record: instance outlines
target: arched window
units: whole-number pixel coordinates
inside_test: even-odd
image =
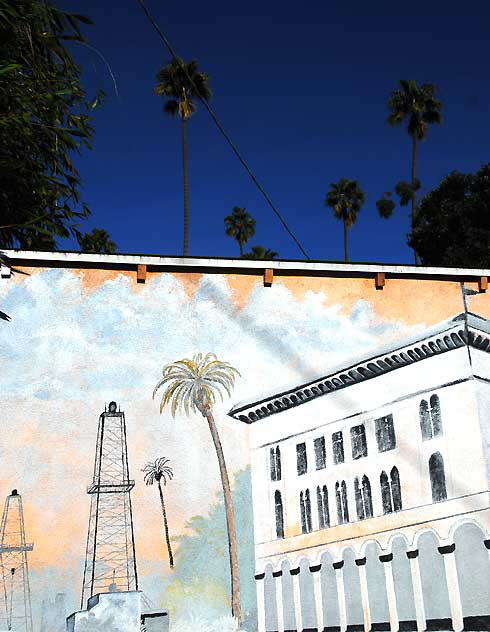
[[[434,393],[430,398],[429,403],[425,400],[421,400],[419,410],[421,431],[423,440],[428,440],[433,438],[442,434],[442,423],[440,401],[439,397]]]
[[[391,490],[389,481],[386,472],[382,471],[380,478],[381,493],[382,499],[383,513],[388,514],[392,512],[393,508],[391,496]]]
[[[280,491],[275,490],[275,510],[276,530],[276,534],[277,538],[284,538],[284,525],[283,508],[282,499]]]
[[[446,499],[447,495],[443,457],[438,451],[429,458],[429,469],[432,492],[432,498],[433,502],[438,502]]]
[[[367,476],[363,476],[361,483],[358,477],[355,478],[354,485],[356,504],[357,516],[359,520],[372,517],[373,513],[371,491],[370,483]]]
[[[281,481],[281,458],[279,445],[275,448],[270,448],[270,475],[272,481]]]
[[[330,526],[329,510],[328,503],[328,491],[326,485],[323,485],[323,487],[317,486],[317,502],[319,522],[319,528],[325,528]]]
[[[391,493],[394,511],[400,511],[402,508],[401,487],[400,482],[399,472],[396,466],[392,468],[390,473],[391,483]]]
[[[393,467],[390,473],[390,479],[388,479],[388,475],[383,470],[380,476],[380,481],[383,511],[384,514],[392,513],[394,511],[400,511],[402,508],[401,487],[400,482],[399,472],[397,468]]]
[[[345,481],[343,480],[340,484],[337,480],[335,487],[336,493],[337,515],[338,520],[338,524],[342,524],[348,522],[349,518],[347,496],[347,490]]]
[[[311,511],[311,506],[310,493],[308,489],[305,492],[301,491],[300,494],[300,507],[301,521],[302,533],[307,533],[312,530]]]

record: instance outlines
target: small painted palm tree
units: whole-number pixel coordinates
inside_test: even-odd
[[[243,208],[236,206],[233,209],[232,214],[225,217],[224,220],[226,234],[236,240],[239,246],[240,252],[240,257],[243,257],[243,247],[251,237],[255,236],[255,230],[256,220]]]
[[[415,80],[399,80],[400,88],[391,92],[388,101],[388,107],[391,113],[388,118],[389,125],[398,125],[407,120],[407,131],[412,140],[412,149],[411,198],[412,202],[411,213],[412,226],[416,213],[416,200],[417,180],[416,173],[417,151],[417,142],[426,138],[429,124],[441,124],[441,103],[435,96],[435,84],[428,83],[418,86]],[[416,254],[414,261],[418,262]]]
[[[158,486],[159,493],[163,517],[166,542],[168,552],[170,569],[174,567],[174,563],[170,540],[166,511],[161,481],[165,486],[168,481],[173,479],[173,469],[168,465],[169,459],[162,457],[152,462],[148,462],[143,469],[144,474],[144,480],[147,485],[152,485],[156,482]]]
[[[191,359],[184,359],[165,365],[162,371],[162,375],[153,392],[154,398],[159,389],[163,389],[160,406],[160,414],[168,404],[173,417],[178,412],[185,413],[188,417],[192,412],[201,414],[207,421],[216,452],[221,476],[227,525],[231,582],[231,606],[232,614],[240,623],[241,619],[240,596],[236,530],[230,484],[220,438],[213,415],[213,406],[219,397],[223,402],[223,390],[230,396],[239,372],[228,363],[218,360],[212,352],[205,355],[198,353]]]
[[[182,123],[183,180],[184,212],[183,256],[188,256],[189,227],[188,182],[187,135],[187,122],[197,108],[195,100],[199,98],[209,101],[211,93],[208,83],[209,78],[205,73],[198,71],[197,60],[192,60],[185,63],[181,58],[175,57],[167,65],[161,68],[157,75],[157,84],[155,90],[156,94],[165,98],[164,112],[172,116],[178,115]]]
[[[341,178],[337,183],[332,183],[330,191],[326,192],[325,205],[332,208],[335,217],[343,222],[344,234],[344,261],[348,262],[348,230],[355,222],[365,200],[365,194],[361,189],[357,181],[345,178]]]

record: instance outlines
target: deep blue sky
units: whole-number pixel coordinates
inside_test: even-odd
[[[306,2],[250,0],[245,3],[147,0],[148,6],[177,51],[184,59],[197,58],[200,68],[210,75],[213,109],[313,260],[342,260],[342,226],[323,205],[328,185],[343,176],[358,179],[368,198],[355,227],[350,232],[350,252],[352,261],[413,262],[406,241],[408,210],[398,208],[389,222],[378,217],[374,201],[401,179],[410,178],[411,142],[404,128],[388,126],[386,99],[400,78],[435,82],[443,105],[443,125],[430,129],[428,138],[420,147],[418,169],[424,192],[433,187],[451,170],[474,171],[490,159],[490,78],[488,29],[490,10],[485,2],[446,2],[378,3],[330,1]],[[90,92],[102,86],[108,94],[107,102],[97,114],[94,148],[77,161],[84,181],[83,197],[94,213],[86,228],[95,226],[107,228],[123,253],[182,254],[182,186],[180,122],[163,114],[161,99],[154,95],[155,73],[170,57],[135,0],[59,0],[59,7],[89,16],[96,24],[85,31],[91,42],[107,58],[117,79],[121,99],[116,100],[108,72],[96,54],[79,47],[76,52]],[[273,214],[213,124],[206,111],[201,107],[189,124],[190,217],[190,256],[236,256],[237,244],[223,233],[223,218],[236,205],[245,206],[257,221],[256,236],[248,245],[260,244],[278,251],[281,258],[301,259],[302,255]]]

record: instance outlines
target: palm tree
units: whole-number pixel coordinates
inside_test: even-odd
[[[417,151],[417,142],[426,138],[429,124],[436,124],[441,123],[441,103],[435,96],[435,84],[428,83],[418,86],[415,80],[400,80],[400,88],[391,92],[388,101],[388,107],[391,112],[388,118],[389,125],[397,125],[407,120],[407,131],[412,139],[411,202],[411,221],[412,227],[416,213],[416,200],[417,180],[416,173]],[[415,252],[415,262],[418,263],[418,258]]]
[[[208,83],[208,77],[205,73],[198,71],[196,59],[185,63],[181,58],[175,57],[167,65],[161,68],[157,75],[157,84],[155,90],[157,95],[162,96],[165,100],[164,111],[171,116],[179,115],[182,125],[183,179],[184,207],[184,222],[183,255],[187,257],[188,251],[189,216],[188,199],[188,170],[187,147],[187,122],[197,108],[195,99],[201,98],[207,101],[211,98],[211,92]]]
[[[116,243],[111,240],[109,234],[106,230],[94,228],[91,233],[79,234],[77,236],[77,240],[81,251],[86,253],[109,254],[115,253],[117,249]]]
[[[331,184],[331,190],[327,192],[325,200],[325,206],[332,208],[335,217],[343,222],[344,232],[344,261],[348,262],[348,229],[357,221],[357,216],[365,201],[365,193],[361,190],[358,181],[341,178],[338,182]]]
[[[273,259],[278,256],[278,253],[270,249],[259,246],[255,246],[251,248],[251,252],[243,254],[241,258],[245,259],[256,260],[269,260]]]
[[[241,617],[236,530],[230,485],[223,451],[218,431],[213,416],[213,406],[219,397],[223,401],[223,389],[230,397],[238,371],[228,363],[218,360],[212,352],[205,355],[198,353],[191,359],[184,359],[165,365],[162,371],[162,377],[153,391],[153,398],[159,389],[163,387],[160,409],[160,414],[166,405],[170,405],[171,413],[174,417],[179,410],[189,416],[191,412],[200,413],[207,421],[217,455],[223,490],[228,536],[229,557],[231,580],[231,604],[232,614],[240,623]]]
[[[235,239],[238,243],[240,251],[240,257],[243,257],[243,246],[249,239],[255,235],[255,230],[256,220],[243,208],[236,206],[233,209],[232,214],[225,217],[224,220],[226,236],[227,235]]]
[[[144,478],[146,485],[152,485],[156,482],[158,486],[160,499],[162,510],[166,542],[169,558],[170,569],[174,567],[174,561],[170,542],[168,525],[161,481],[166,485],[168,480],[172,480],[173,476],[173,469],[168,465],[169,459],[162,457],[152,462],[148,462],[142,470],[145,473]]]

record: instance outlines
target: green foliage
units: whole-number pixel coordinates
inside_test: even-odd
[[[391,198],[392,192],[385,192],[376,202],[376,206],[379,214],[382,218],[386,219],[390,218],[395,208],[395,202]]]
[[[176,57],[159,70],[157,77],[157,84],[155,90],[156,94],[165,98],[164,111],[171,116],[179,115],[182,120],[187,120],[196,110],[196,99],[201,98],[207,101],[211,98],[212,94],[208,84],[209,78],[205,73],[198,71],[197,60],[186,62],[180,58]]]
[[[221,492],[217,497],[217,501],[206,516],[193,516],[186,525],[187,534],[171,538],[179,543],[176,555],[175,568],[164,592],[166,605],[172,613],[192,612],[210,619],[228,614],[230,597],[230,576],[226,519],[223,498]],[[250,467],[236,474],[234,487],[232,493],[236,522],[242,610],[244,614],[244,621],[253,618],[256,610],[254,576],[254,552],[252,506]]]
[[[399,196],[400,202],[400,206],[407,206],[411,201],[413,196],[420,188],[420,181],[416,178],[413,184],[404,181],[400,181],[396,184],[395,189],[395,193]]]
[[[357,216],[365,201],[365,194],[361,189],[357,181],[345,178],[341,178],[337,183],[332,183],[330,191],[326,192],[325,205],[332,208],[334,215],[337,219],[342,220],[347,227],[351,227],[355,223]]]
[[[424,139],[427,134],[428,124],[441,123],[441,103],[435,96],[436,87],[431,83],[426,83],[418,86],[415,80],[399,80],[400,88],[391,92],[388,102],[388,106],[390,113],[388,120],[389,124],[394,125],[400,124],[406,120],[408,134],[418,140]]]
[[[278,253],[270,249],[259,246],[255,246],[251,248],[251,252],[243,254],[241,258],[243,259],[258,260],[270,260],[275,259],[278,255]]]
[[[424,265],[457,267],[490,268],[490,163],[482,166],[476,174],[464,174],[454,171],[441,181],[439,186],[422,198],[415,220],[413,228],[408,238],[408,243],[419,255]]]
[[[106,230],[94,228],[91,233],[77,234],[77,238],[81,251],[86,253],[107,254],[114,254],[117,250],[117,245],[110,239],[110,235]]]
[[[90,24],[90,20],[82,16],[59,11],[49,1],[29,0],[0,0],[0,246],[45,249],[53,249],[56,245],[56,238],[76,234],[78,222],[89,216],[89,208],[79,200],[80,176],[72,161],[72,156],[83,148],[90,148],[93,131],[91,120],[94,103],[88,101],[80,81],[80,70],[65,46],[66,40],[84,42],[79,24]]]
[[[239,245],[240,251],[240,255],[243,256],[243,247],[251,237],[255,236],[255,230],[256,220],[243,208],[236,206],[232,209],[232,214],[225,217],[224,222],[226,235],[235,239]]]

